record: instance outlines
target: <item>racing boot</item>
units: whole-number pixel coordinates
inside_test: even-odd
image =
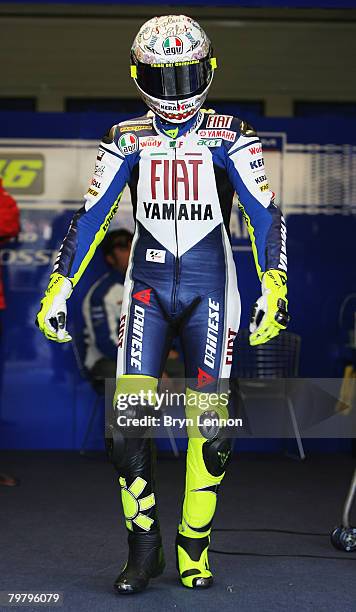
[[[128,537],[129,552],[128,556],[128,560],[115,582],[114,587],[115,591],[120,594],[133,594],[143,591],[147,586],[150,579],[158,576],[163,572],[165,565],[164,555],[162,545],[161,536],[159,531],[153,532],[129,532]]]
[[[176,559],[177,567],[180,577],[181,583],[188,588],[209,588],[213,583],[213,576],[209,568],[208,555],[208,549],[210,541],[210,536],[206,536],[201,538],[195,538],[187,537],[178,532],[176,539]]]

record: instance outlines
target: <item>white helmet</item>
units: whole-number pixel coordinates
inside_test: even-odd
[[[170,15],[151,18],[142,26],[134,40],[131,51],[131,74],[146,105],[164,120],[173,123],[183,123],[196,114],[204,102],[211,84],[216,66],[216,60],[212,55],[212,47],[209,39],[197,22],[184,15]]]

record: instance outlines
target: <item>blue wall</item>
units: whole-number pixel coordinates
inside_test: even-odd
[[[95,396],[86,382],[81,380],[70,345],[57,345],[46,341],[34,326],[35,315],[51,269],[51,265],[35,265],[39,249],[50,250],[58,247],[68,227],[72,213],[66,210],[59,214],[49,211],[24,211],[24,215],[45,215],[53,225],[53,237],[49,240],[26,245],[31,262],[17,268],[16,283],[10,282],[12,266],[4,266],[4,277],[7,288],[8,310],[3,314],[4,332],[2,347],[4,367],[1,416],[5,423],[1,428],[0,448],[48,448],[71,449],[80,446],[89,411]],[[302,335],[301,376],[341,376],[346,355],[344,347],[347,328],[339,329],[337,321],[340,304],[345,296],[356,289],[355,247],[356,223],[355,215],[302,215],[288,216],[289,282],[289,300],[292,319],[290,330]],[[98,114],[2,113],[0,137],[75,138],[100,138],[112,124],[121,120],[120,116]],[[259,118],[254,122],[259,131],[282,131],[287,133],[289,143],[343,143],[356,144],[356,127],[346,120],[286,119],[271,119]],[[242,326],[247,327],[251,306],[260,292],[251,252],[237,252],[236,259],[243,305]],[[104,268],[101,254],[97,253],[90,267],[76,290],[75,299],[69,302],[69,318],[81,327],[80,303],[87,290]],[[98,418],[92,445],[101,448],[100,431],[102,421]],[[8,249],[21,249],[21,244],[14,243]],[[242,240],[238,244],[248,244]]]

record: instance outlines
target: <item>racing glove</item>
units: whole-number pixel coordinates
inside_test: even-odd
[[[71,281],[67,278],[57,273],[53,273],[50,277],[50,280],[44,296],[41,302],[41,308],[36,317],[36,324],[48,340],[49,339],[59,343],[68,342],[72,339],[66,329],[67,308],[66,301],[71,294],[73,289]]]
[[[274,337],[278,335],[281,329],[285,329],[290,321],[290,317],[287,311],[287,306],[288,302],[286,298],[287,292],[287,275],[283,272],[275,270],[269,270],[264,273],[262,280],[262,296],[255,302],[252,312],[249,329],[250,333],[250,345],[254,346],[265,343]]]

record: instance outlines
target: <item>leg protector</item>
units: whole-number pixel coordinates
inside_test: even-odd
[[[211,586],[212,580],[212,574],[209,568],[208,555],[208,549],[212,524],[216,506],[218,488],[225,474],[225,467],[230,456],[231,448],[230,441],[223,437],[224,431],[217,423],[221,419],[228,418],[228,410],[226,405],[208,406],[208,410],[196,409],[200,404],[195,404],[193,408],[189,404],[189,398],[202,396],[197,392],[187,388],[187,399],[186,416],[193,425],[188,428],[189,439],[188,444],[186,474],[186,480],[181,522],[179,526],[176,543],[177,561],[181,582],[190,588]]]
[[[121,496],[126,525],[129,531],[140,532],[159,531],[159,525],[156,510],[154,489],[155,453],[152,439],[146,436],[149,426],[118,426],[117,416],[124,416],[124,420],[129,419],[139,419],[154,410],[154,405],[145,403],[150,393],[155,394],[157,387],[157,379],[145,376],[122,375],[118,378],[114,401],[114,418],[112,428],[112,437],[109,441],[109,454],[118,474],[121,488]],[[140,404],[136,402],[131,405],[129,396],[142,397],[144,401]],[[126,406],[124,411],[118,408],[120,402],[120,406]]]

